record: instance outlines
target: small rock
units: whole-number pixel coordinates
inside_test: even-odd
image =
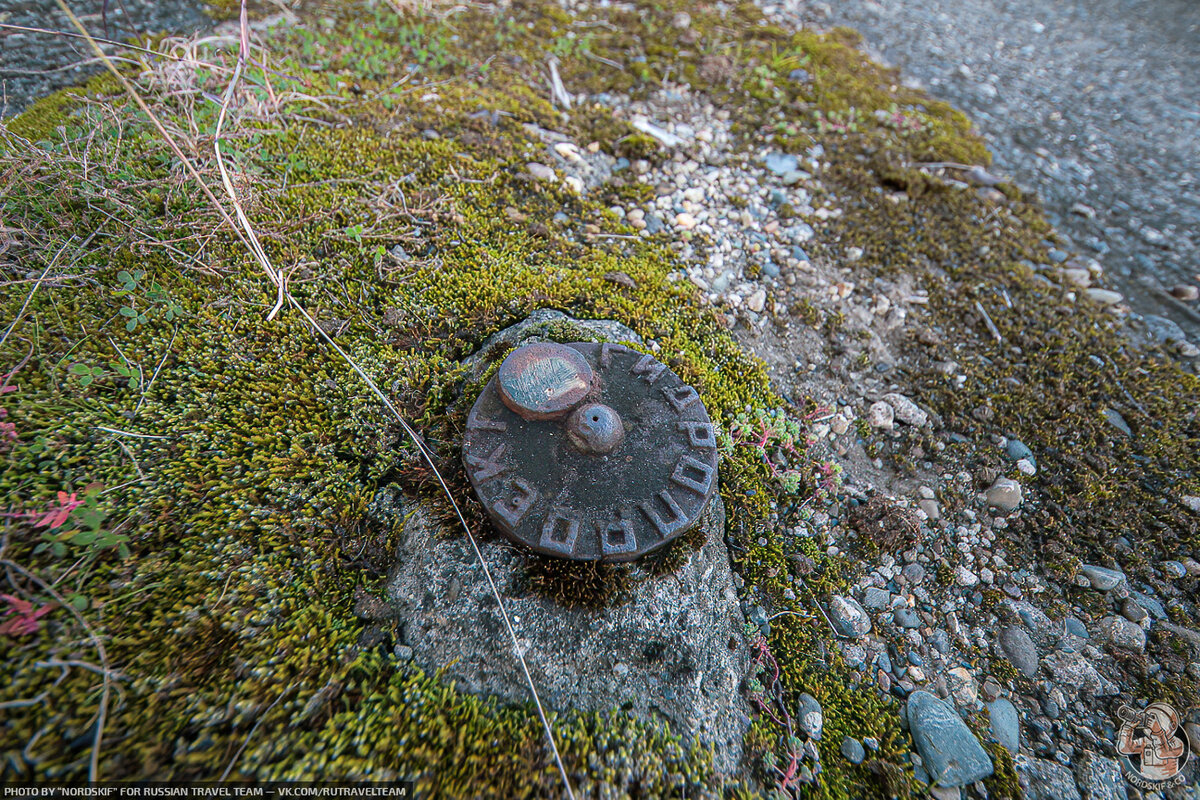
[[[1024,793],[1025,800],[1081,800],[1073,774],[1065,767],[1047,759],[1029,758],[1023,755],[1017,755],[1014,759],[1019,781]]]
[[[558,142],[553,147],[554,151],[560,156],[570,162],[580,162],[582,159],[579,149],[575,144],[568,142]]]
[[[909,563],[902,569],[901,574],[905,580],[914,585],[920,584],[926,576],[926,570],[921,564],[915,563]]]
[[[1126,436],[1131,437],[1133,434],[1131,428],[1120,413],[1114,409],[1110,408],[1106,408],[1103,413],[1104,417],[1107,422]]]
[[[1126,579],[1124,574],[1118,571],[1094,565],[1085,564],[1080,566],[1079,572],[1087,578],[1091,587],[1101,591],[1109,591],[1124,583]]]
[[[910,399],[902,394],[894,393],[885,394],[882,399],[892,407],[895,419],[915,427],[924,427],[928,422],[928,414],[922,410]]]
[[[1090,638],[1089,634],[1085,625],[1077,618],[1073,616],[1067,616],[1064,621],[1064,628],[1067,633],[1080,638],[1086,639]]]
[[[861,764],[865,758],[866,754],[863,745],[856,739],[849,736],[845,736],[841,744],[840,751],[852,764]]]
[[[796,155],[773,151],[767,154],[765,160],[765,164],[768,170],[778,175],[783,175],[789,172],[796,170],[798,166],[798,159]]]
[[[1183,496],[1181,499],[1182,503],[1192,511],[1200,515],[1200,497],[1196,496]]]
[[[915,629],[919,628],[921,623],[918,615],[913,609],[905,607],[894,610],[893,617],[894,621],[899,627],[907,629]]]
[[[963,708],[972,708],[978,700],[978,688],[974,677],[969,670],[963,667],[957,667],[947,671],[947,679],[951,695],[959,706]]]
[[[870,617],[860,604],[852,598],[835,595],[830,603],[829,614],[832,622],[842,635],[852,638],[858,638],[870,632],[871,628]]]
[[[868,411],[865,418],[867,422],[871,427],[878,428],[885,430],[891,430],[894,425],[894,410],[892,406],[884,401],[878,401],[871,406]]]
[[[1103,306],[1111,306],[1121,302],[1124,299],[1122,294],[1115,291],[1096,288],[1087,288],[1083,293],[1091,300]]]
[[[925,691],[916,691],[909,698],[906,711],[909,730],[926,769],[937,785],[946,787],[963,786],[992,775],[993,767],[991,760],[973,733],[948,703]]]
[[[1039,663],[1039,657],[1037,649],[1032,639],[1026,631],[1019,627],[1009,626],[1002,631],[999,638],[1001,648],[1011,663],[1027,678],[1031,678],[1036,675]]]
[[[573,175],[569,175],[564,178],[564,183],[573,194],[582,194],[584,190],[584,182],[578,177]]]
[[[1123,617],[1111,616],[1105,618],[1098,624],[1098,629],[1100,638],[1118,647],[1140,651],[1144,650],[1146,645],[1146,635],[1144,630],[1138,625]]]
[[[974,586],[979,583],[979,578],[965,566],[960,564],[955,571],[955,579],[957,584],[961,586],[968,587]]]
[[[1097,754],[1089,750],[1085,750],[1075,758],[1074,768],[1077,784],[1082,790],[1085,800],[1128,800],[1121,768],[1115,760]]]
[[[1200,288],[1193,285],[1176,285],[1170,290],[1170,294],[1177,299],[1186,302],[1193,302],[1200,298]]]
[[[1179,561],[1169,560],[1161,563],[1160,567],[1165,575],[1171,579],[1180,579],[1185,577],[1188,573],[1187,569],[1183,563]]]
[[[1068,268],[1063,270],[1063,276],[1067,282],[1078,288],[1086,288],[1090,286],[1091,282],[1091,277],[1090,273],[1087,269],[1077,268]]]
[[[1015,755],[1019,750],[1020,733],[1019,716],[1015,706],[1008,700],[1004,698],[999,698],[988,704],[988,709],[992,738]]]
[[[696,218],[692,214],[685,212],[680,212],[674,219],[675,226],[683,230],[690,230],[696,226],[697,222]]]
[[[1006,443],[1006,454],[1011,461],[1016,462],[1022,459],[1027,459],[1031,461],[1035,461],[1034,455],[1028,446],[1018,439],[1008,439]]]
[[[823,709],[817,700],[807,693],[802,693],[799,698],[797,718],[797,723],[800,730],[816,741],[820,741],[823,728]]]
[[[884,589],[872,586],[867,588],[864,593],[863,604],[865,608],[876,611],[879,611],[887,608],[891,601],[891,593]]]
[[[1190,745],[1193,755],[1200,756],[1200,724],[1189,722],[1184,725],[1190,741]]]
[[[929,520],[936,520],[940,519],[940,507],[936,500],[930,499],[923,499],[918,502],[918,506],[925,514]]]
[[[1131,598],[1127,598],[1124,602],[1122,608],[1122,613],[1125,618],[1131,622],[1138,624],[1148,617],[1148,613],[1144,608]]]
[[[1005,513],[1013,512],[1022,502],[1022,487],[1014,480],[1000,476],[985,493],[988,505]]]
[[[537,162],[529,162],[526,166],[529,172],[535,179],[545,182],[557,182],[557,176],[554,170],[550,167],[544,164]]]
[[[766,297],[766,293],[764,289],[759,289],[751,294],[747,301],[747,307],[756,313],[761,313],[765,307]]]

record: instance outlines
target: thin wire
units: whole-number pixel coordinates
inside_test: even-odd
[[[278,299],[271,316],[281,307],[283,298],[303,316],[313,331],[338,353],[384,405],[417,446],[450,502],[487,580],[514,648],[514,653],[521,667],[569,799],[575,800],[575,795],[568,777],[549,722],[527,664],[521,644],[517,637],[494,579],[465,518],[446,482],[437,467],[433,455],[413,428],[408,424],[370,376],[322,329],[286,288],[283,276],[271,264],[245,216],[231,181],[224,167],[219,145],[221,131],[234,88],[240,76],[249,49],[246,1],[241,4],[241,46],[236,68],[222,106],[214,139],[214,149],[223,184],[233,203],[242,229],[238,228],[142,98],[111,62],[62,0],[55,0],[58,4],[139,106],[149,117],[224,219],[247,245],[278,290]]]

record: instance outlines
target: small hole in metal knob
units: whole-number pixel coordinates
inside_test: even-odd
[[[582,406],[571,415],[567,423],[568,436],[575,447],[584,452],[598,454],[609,453],[619,445],[624,438],[625,430],[619,415],[609,406],[595,403]]]

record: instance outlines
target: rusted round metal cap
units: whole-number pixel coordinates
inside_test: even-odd
[[[578,560],[627,561],[657,549],[693,527],[717,487],[716,433],[697,392],[656,359],[619,345],[590,343],[524,345],[510,353],[469,412],[463,454],[471,483],[496,526],[510,538],[544,554]]]

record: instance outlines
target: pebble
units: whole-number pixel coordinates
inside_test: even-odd
[[[972,708],[978,702],[978,687],[974,677],[970,671],[964,667],[957,667],[947,671],[947,679],[952,697],[959,706],[965,708]]]
[[[890,393],[883,396],[882,400],[892,406],[895,420],[917,427],[924,427],[928,422],[928,414],[919,408],[914,401],[904,395],[896,393]]]
[[[1160,566],[1164,574],[1171,579],[1180,579],[1185,577],[1188,573],[1187,569],[1183,563],[1179,561],[1170,560],[1162,562]]]
[[[756,313],[760,313],[764,310],[766,299],[766,292],[762,289],[758,289],[750,295],[746,302],[748,308]]]
[[[1099,622],[1098,629],[1100,638],[1109,642],[1118,647],[1140,651],[1144,650],[1146,646],[1146,635],[1144,630],[1138,625],[1123,617],[1109,616]]]
[[[1016,708],[1008,699],[999,698],[988,704],[988,711],[992,738],[1015,756],[1019,749],[1020,733],[1019,716]]]
[[[864,747],[861,742],[851,736],[845,736],[839,749],[845,758],[854,764],[861,764],[865,759],[866,754]]]
[[[819,702],[808,693],[802,693],[799,698],[798,704],[797,723],[800,730],[816,741],[820,741],[823,728],[823,710]]]
[[[1087,578],[1091,587],[1101,591],[1109,591],[1124,583],[1126,579],[1123,573],[1096,565],[1085,564],[1080,566],[1079,572]]]
[[[1089,634],[1085,625],[1080,620],[1073,616],[1067,616],[1064,621],[1064,628],[1067,633],[1085,639],[1089,638]]]
[[[1080,795],[1071,771],[1065,767],[1047,759],[1031,758],[1019,754],[1014,760],[1021,786],[1024,790],[1024,800],[1081,800]]]
[[[675,226],[683,230],[692,230],[697,224],[697,220],[692,214],[685,212],[681,212],[675,216],[674,221]]]
[[[918,506],[925,514],[929,520],[937,520],[941,518],[940,508],[937,502],[931,499],[923,499],[918,502]]]
[[[1039,663],[1039,657],[1036,645],[1026,631],[1018,627],[1010,626],[1001,631],[999,642],[1002,650],[1012,664],[1027,678],[1031,678],[1036,675]]]
[[[570,162],[578,162],[582,161],[582,157],[577,146],[569,142],[559,142],[554,145],[553,149],[558,155]]]
[[[889,430],[893,429],[894,411],[892,406],[884,401],[878,401],[871,406],[868,410],[865,418],[867,422],[871,427]]]
[[[1011,461],[1016,462],[1025,459],[1035,462],[1034,455],[1030,448],[1018,439],[1008,439],[1005,446],[1007,456]]]
[[[914,585],[920,584],[924,579],[926,575],[926,570],[921,564],[915,563],[908,563],[901,571],[901,575],[905,580]]]
[[[925,691],[916,691],[909,698],[906,711],[909,730],[925,768],[930,775],[938,776],[937,784],[948,787],[964,786],[992,775],[993,767],[991,760],[973,733],[948,703]]]
[[[913,609],[907,608],[899,608],[894,611],[893,616],[893,620],[899,627],[907,629],[915,629],[919,628],[921,623],[917,614]]]
[[[1122,613],[1125,618],[1131,622],[1139,624],[1148,617],[1148,611],[1131,598],[1127,598],[1122,605]]]
[[[1193,302],[1200,298],[1200,288],[1193,285],[1176,285],[1170,290],[1170,294],[1177,299],[1186,302]]]
[[[1111,425],[1126,436],[1131,437],[1133,434],[1131,428],[1120,413],[1114,409],[1110,408],[1106,408],[1103,413],[1105,420]]]
[[[968,587],[974,586],[979,583],[979,577],[965,566],[961,564],[956,567],[955,574],[956,583],[961,586]]]
[[[852,598],[835,595],[830,604],[829,615],[833,623],[842,635],[852,638],[858,638],[870,632],[871,628],[870,617],[860,604]]]
[[[1124,298],[1122,294],[1115,291],[1096,288],[1087,288],[1083,293],[1091,300],[1103,306],[1111,306],[1121,302]]]
[[[529,162],[526,166],[529,172],[536,180],[547,182],[557,182],[557,176],[554,170],[550,167],[544,164],[537,162]]]
[[[1077,783],[1087,800],[1128,800],[1121,769],[1117,762],[1113,759],[1085,750],[1075,759],[1074,770]]]
[[[878,611],[887,608],[891,600],[891,593],[884,589],[872,586],[865,590],[863,601],[863,606],[868,609]]]
[[[768,170],[778,175],[782,175],[797,170],[799,163],[796,155],[774,151],[767,154],[765,160],[765,164]]]
[[[1022,502],[1022,487],[1015,480],[999,476],[985,494],[988,505],[1005,513],[1013,512]]]

